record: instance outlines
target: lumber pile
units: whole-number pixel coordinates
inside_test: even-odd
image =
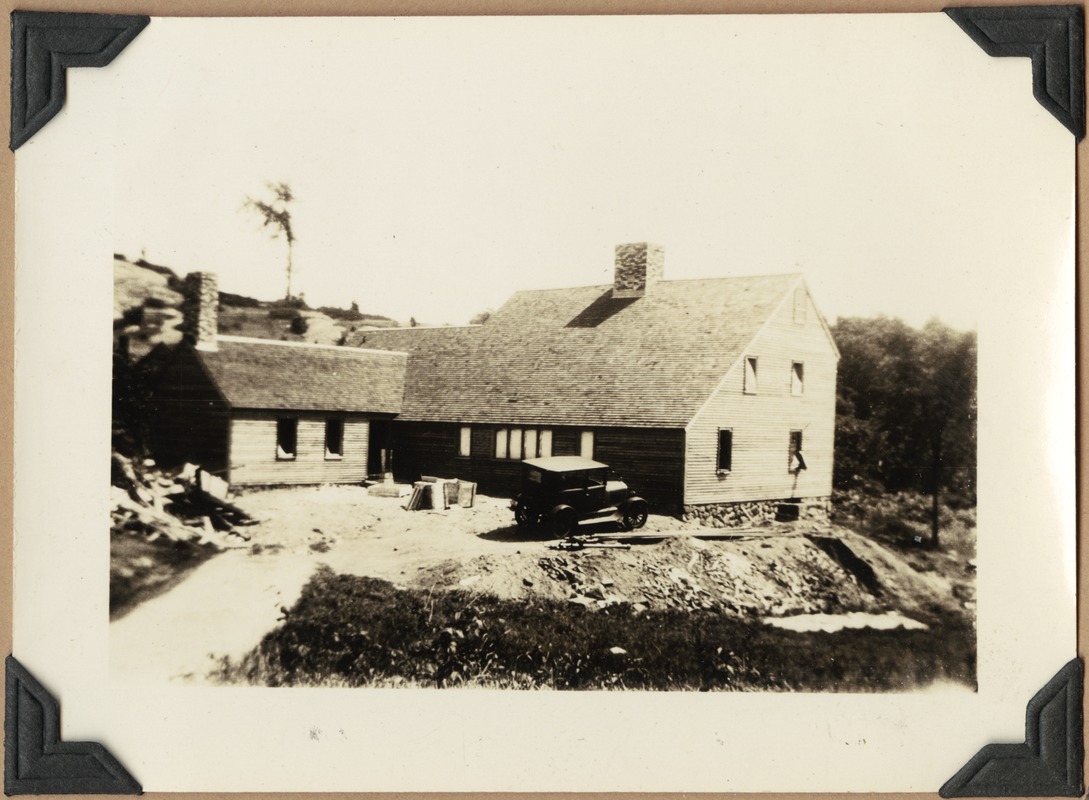
[[[242,510],[227,500],[227,482],[196,465],[188,464],[177,470],[162,470],[150,458],[137,463],[115,452],[112,456],[111,471],[111,509],[112,531],[146,536],[150,542],[163,537],[173,541],[211,545],[221,548],[244,547],[251,537],[244,529],[257,523]]]
[[[428,509],[444,511],[455,505],[464,508],[471,508],[474,504],[477,483],[454,479],[447,479],[425,476],[421,480],[414,483],[409,498],[404,507],[407,510],[412,511]]]

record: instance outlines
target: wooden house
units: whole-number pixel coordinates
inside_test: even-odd
[[[156,361],[149,404],[152,451],[163,465],[193,462],[227,480],[233,486],[339,483],[359,483],[383,468],[382,455],[388,448],[388,420],[399,412],[402,401],[406,354],[393,352],[215,335],[217,294],[213,275],[200,273],[188,276],[187,340],[171,349],[154,351],[147,357]]]
[[[520,459],[577,453],[606,463],[651,502],[653,510],[677,510],[715,524],[771,515],[783,500],[820,512],[831,495],[837,348],[800,274],[664,281],[664,255],[659,245],[618,245],[613,285],[518,292],[482,325],[459,328],[418,328],[365,331],[354,342],[362,346],[408,353],[403,404],[391,427],[397,478],[410,480],[427,473],[477,481],[482,491],[503,495],[516,492]]]

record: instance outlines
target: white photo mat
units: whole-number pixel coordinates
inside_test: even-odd
[[[988,57],[944,14],[621,18],[155,19],[108,68],[69,70],[66,108],[16,154],[16,310],[14,654],[60,701],[63,739],[101,741],[148,791],[935,791],[986,743],[1023,741],[1025,704],[1075,653],[1074,138],[1032,98],[1029,61]],[[836,205],[842,220],[895,219],[904,236],[888,243],[887,264],[876,249],[807,277],[818,302],[852,282],[883,281],[893,294],[921,285],[961,294],[979,327],[978,693],[949,689],[912,694],[626,693],[218,688],[121,684],[110,679],[108,618],[111,253],[129,158],[154,152],[166,163],[196,140],[209,151],[231,141],[232,74],[271,54],[299,65],[298,82],[270,86],[269,105],[299,103],[320,156],[322,121],[306,103],[316,73],[345,84],[335,92],[347,104],[366,82],[394,81],[365,60],[378,43],[425,60],[451,40],[503,48],[504,58],[539,57],[539,50],[510,43],[543,39],[570,43],[564,58],[630,58],[633,45],[725,49],[740,63],[760,66],[737,74],[676,73],[674,91],[701,93],[708,108],[725,101],[725,81],[745,84],[747,103],[729,111],[767,116],[759,147],[774,156],[803,153],[815,160],[869,153],[885,122],[913,128],[884,166],[895,191],[879,209],[828,184],[817,167],[778,175],[785,187],[811,196],[800,209]],[[917,264],[908,273],[894,251],[914,239],[940,242],[950,260]],[[828,75],[827,96],[793,96],[782,92],[805,75]],[[605,247],[639,235],[654,220],[633,213],[634,230],[601,230]],[[177,96],[208,95],[208,105],[187,108],[184,127],[171,100],[187,80],[199,81]],[[677,120],[675,143],[701,141],[691,121]],[[355,47],[360,73],[349,81],[339,70]],[[912,179],[930,170],[952,176],[939,184]],[[163,197],[179,208],[202,197]],[[328,58],[329,73],[315,72],[315,58]],[[828,228],[829,248],[844,233]],[[487,241],[473,256],[488,262]]]

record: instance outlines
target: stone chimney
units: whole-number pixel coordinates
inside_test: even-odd
[[[644,296],[653,283],[663,278],[664,272],[664,248],[660,245],[643,242],[617,245],[615,251],[615,272],[613,296],[619,298],[634,298]]]
[[[184,280],[182,311],[183,315],[183,323],[181,329],[185,336],[199,350],[217,351],[218,295],[217,278],[215,273],[207,272],[194,272],[187,275]]]

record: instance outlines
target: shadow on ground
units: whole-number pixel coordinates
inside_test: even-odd
[[[152,541],[124,534],[111,536],[110,620],[118,620],[138,605],[162,594],[176,586],[188,577],[195,569],[220,552],[216,547],[171,540],[164,536]]]
[[[560,541],[567,538],[556,534],[547,526],[520,528],[516,525],[510,525],[477,534],[477,537],[488,541],[513,542],[523,541],[527,542]],[[623,530],[615,519],[605,521],[579,525],[572,535],[576,536],[597,533],[613,533]]]

